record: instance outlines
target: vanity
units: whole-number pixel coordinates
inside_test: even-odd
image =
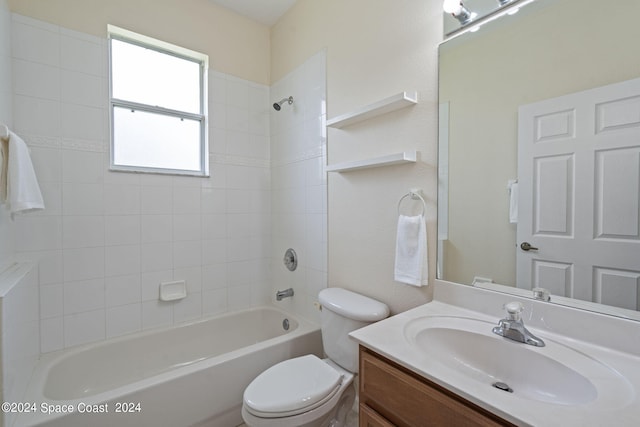
[[[630,55],[640,34],[636,21],[640,8],[638,0],[620,0],[614,7],[600,0],[513,0],[509,2],[487,2],[488,14],[448,33],[445,16],[446,39],[440,46],[439,67],[438,228],[437,271],[432,301],[349,334],[360,345],[359,390],[360,426],[598,426],[635,427],[640,425],[640,178],[640,55]],[[464,0],[464,6],[474,13],[483,1]]]
[[[640,418],[640,325],[634,321],[493,291],[437,280],[435,285],[433,301],[353,332],[350,336],[360,344],[360,426],[611,426],[637,426]],[[505,315],[503,306],[515,301],[523,305],[523,321],[530,331],[546,343],[543,347],[536,347],[496,335],[492,330]]]

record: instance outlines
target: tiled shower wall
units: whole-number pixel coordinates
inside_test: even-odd
[[[279,112],[273,112],[271,116],[272,208],[273,295],[279,289],[294,288],[294,297],[283,300],[279,304],[307,318],[319,321],[319,312],[314,305],[319,291],[327,286],[327,183],[325,170],[326,160],[326,51],[321,51],[271,86],[272,102],[293,96],[293,105],[284,104]],[[293,248],[298,256],[298,267],[292,273],[284,267],[283,258],[287,248]]]
[[[6,0],[0,0],[0,123],[12,127],[12,94],[11,57],[11,17]],[[14,237],[14,225],[10,220],[8,212],[4,205],[0,205],[0,247],[0,271],[5,263],[14,255],[15,248]]]
[[[182,177],[108,171],[107,41],[21,16],[12,15],[13,128],[28,142],[45,201],[46,211],[16,218],[16,250],[20,257],[39,260],[41,351],[46,352],[270,301],[271,216],[269,117],[271,106],[269,87],[209,71],[210,178]],[[157,301],[160,281],[186,279],[189,293],[185,300],[170,303]]]

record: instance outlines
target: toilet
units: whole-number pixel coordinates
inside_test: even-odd
[[[358,344],[347,336],[350,332],[387,317],[389,313],[388,307],[383,303],[356,293],[340,288],[328,288],[321,291],[318,296],[322,308],[321,321],[321,330],[324,350],[328,358],[322,360],[314,355],[307,355],[283,361],[269,368],[255,378],[246,388],[243,397],[242,416],[247,426],[285,427],[342,427],[355,399],[355,390],[353,380],[358,371]]]

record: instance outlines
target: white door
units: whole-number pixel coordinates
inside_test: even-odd
[[[640,309],[640,78],[523,106],[519,110],[518,146],[519,214],[517,230],[517,286],[521,288],[544,287],[554,294],[636,310]],[[525,242],[538,249],[523,250],[520,245]]]

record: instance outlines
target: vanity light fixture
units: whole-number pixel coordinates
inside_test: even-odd
[[[443,10],[447,13],[449,13],[460,22],[461,25],[466,25],[478,15],[471,12],[466,8],[461,0],[444,0],[443,6]]]

